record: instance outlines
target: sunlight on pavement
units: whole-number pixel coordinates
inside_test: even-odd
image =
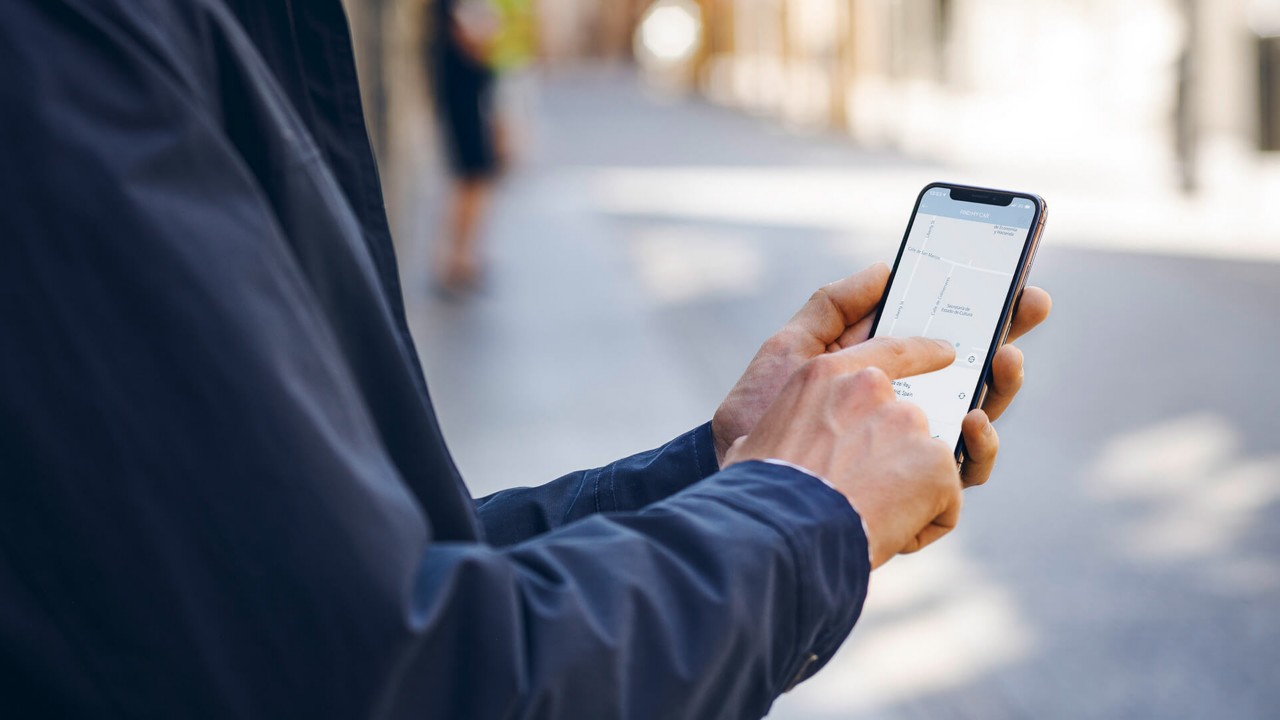
[[[1280,499],[1280,454],[1257,458],[1242,457],[1240,436],[1227,419],[1209,413],[1180,417],[1116,438],[1104,451],[1089,476],[1092,493],[1104,501],[1138,506],[1139,510],[1122,525],[1120,547],[1136,559],[1169,562],[1194,561],[1210,569],[1222,585],[1229,589],[1258,592],[1280,588],[1280,563],[1273,557],[1251,553],[1240,536],[1262,518],[1258,516]]]
[[[746,167],[612,168],[597,171],[588,185],[594,189],[593,199],[601,211],[618,215],[829,229],[879,239],[900,237],[918,190],[930,181],[949,180],[1035,191],[1047,198],[1050,209],[1046,242],[1056,246],[1190,256],[1280,261],[1280,214],[1269,210],[1268,194],[1277,184],[1272,175],[1261,175],[1258,184],[1242,184],[1233,192],[1192,201],[1155,186],[1127,183],[1112,189],[1061,182],[1061,188],[1042,180],[974,177],[976,171],[924,166],[889,168],[878,166],[865,168]]]
[[[702,298],[749,295],[755,291],[765,270],[761,254],[734,234],[681,225],[649,226],[631,235],[631,253],[639,279],[651,299],[661,303],[681,303]]]
[[[967,559],[958,545],[943,542],[923,554],[896,559],[875,574],[866,608],[854,635],[825,671],[781,700],[775,717],[810,717],[816,714],[874,713],[910,699],[965,685],[1029,655],[1035,647],[1035,637],[1010,594],[984,576],[983,570]]]

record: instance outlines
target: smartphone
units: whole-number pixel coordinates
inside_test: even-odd
[[[933,182],[919,194],[870,336],[927,337],[950,341],[956,349],[956,361],[945,369],[893,382],[898,398],[918,404],[927,414],[931,434],[953,446],[958,464],[965,458],[960,426],[967,413],[982,404],[987,391],[992,357],[1005,341],[1015,309],[1040,242],[1047,215],[1045,200],[1034,194]]]

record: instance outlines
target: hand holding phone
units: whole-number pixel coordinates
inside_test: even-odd
[[[904,310],[917,302],[905,285],[895,285],[912,236],[911,227],[893,268],[876,265],[819,290],[785,326],[766,341],[712,419],[712,433],[721,466],[752,459],[782,459],[816,473],[847,497],[866,521],[876,567],[897,553],[917,550],[945,534],[958,518],[959,492],[955,462],[963,447],[957,438],[952,446],[932,438],[934,421],[920,405],[900,401],[893,383],[946,372],[968,357],[958,358],[951,338],[943,346],[923,338],[882,337],[869,340],[873,327],[882,323],[888,298],[900,296]],[[999,441],[981,412],[965,416],[965,407],[979,407],[985,387],[995,390],[983,408],[993,420],[1001,413],[1020,387],[1021,357],[1014,347],[998,351],[999,341],[984,348],[984,366],[974,381],[974,398],[941,419],[953,421],[973,443],[973,456],[959,475],[966,486],[987,481]],[[1041,289],[1029,293],[1023,310],[1015,312],[1013,299],[1023,286],[1043,218],[1043,205],[1032,196],[1017,195],[1037,206],[1026,229],[1035,227],[1011,254],[1020,277],[996,282],[1006,293],[994,324],[1000,340],[1026,333],[1046,318],[1052,301]],[[962,205],[940,209],[990,225],[990,235],[1018,240],[1019,229],[990,214]],[[975,199],[1004,204],[996,192],[973,189],[982,195]],[[948,189],[944,198],[959,203],[972,202],[964,192],[955,198]],[[923,217],[919,200],[912,224]]]

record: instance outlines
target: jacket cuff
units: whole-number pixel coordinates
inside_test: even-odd
[[[704,479],[720,471],[710,421],[690,431],[687,435],[694,451],[694,461],[698,479]]]
[[[598,511],[633,511],[665,499],[714,474],[719,471],[709,422],[677,437],[662,447],[630,457],[587,473],[588,490],[595,496],[594,504]]]
[[[786,541],[796,572],[795,604],[797,611],[795,646],[784,677],[778,678],[778,692],[785,691],[816,673],[828,662],[851,631],[863,608],[871,571],[868,542],[861,517],[845,497],[809,473],[787,466],[754,461],[734,465],[685,492],[716,499],[775,529]]]

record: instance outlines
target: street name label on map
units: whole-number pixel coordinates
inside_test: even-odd
[[[908,246],[907,250],[908,252],[932,259],[941,261],[942,257],[934,253],[917,248]]]

